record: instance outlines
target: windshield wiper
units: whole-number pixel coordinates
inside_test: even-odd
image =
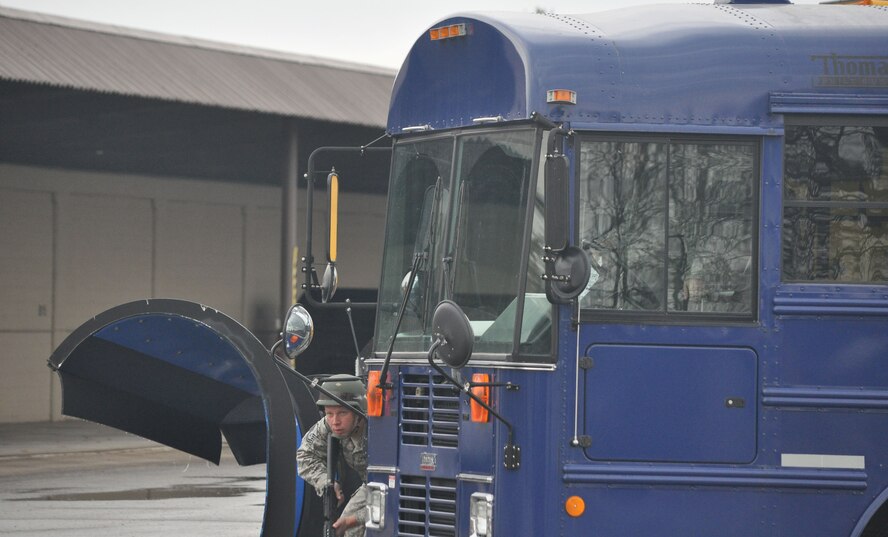
[[[380,375],[379,388],[383,390],[394,388],[392,383],[386,380],[394,347],[407,306],[410,300],[418,273],[424,268],[424,264],[434,252],[435,227],[438,203],[440,195],[441,179],[439,175],[434,186],[427,189],[425,193],[420,220],[420,225],[414,246],[413,262],[410,270],[410,274],[399,310],[397,319]],[[423,317],[425,314],[425,303],[428,299],[430,289],[426,285],[426,292],[421,307]]]

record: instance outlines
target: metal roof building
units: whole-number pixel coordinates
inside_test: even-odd
[[[395,72],[384,69],[140,31],[0,8],[0,161],[19,162],[99,170],[154,173],[280,184],[280,161],[287,158],[287,137],[280,134],[297,126],[301,135],[301,160],[306,159],[305,144],[326,145],[330,140],[365,143],[382,133]],[[306,132],[313,132],[311,143],[306,139]]]
[[[197,104],[301,118],[377,127],[384,126],[394,74],[391,70],[291,54],[242,47],[85,22],[0,7],[0,79],[112,94]]]
[[[306,201],[298,193],[309,155],[317,147],[335,145],[363,146],[383,135],[394,73],[386,69],[140,31],[0,8],[0,297],[0,368],[0,422],[58,419],[59,389],[45,364],[53,348],[80,323],[107,308],[141,298],[177,297],[216,307],[250,329],[265,342],[277,336],[279,317],[297,290],[291,256],[302,239],[297,233]],[[388,163],[335,165],[342,176],[341,212],[352,233],[341,238],[340,266],[350,270],[342,286],[374,292],[379,276],[373,271],[381,238]]]

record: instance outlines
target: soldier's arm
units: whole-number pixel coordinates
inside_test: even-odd
[[[342,514],[342,518],[350,516],[354,516],[358,524],[364,525],[366,521],[367,485],[363,485],[358,488],[349,500]]]
[[[308,483],[313,486],[319,495],[323,495],[324,489],[328,484],[326,460],[327,456],[328,431],[325,423],[322,418],[304,436],[296,454],[298,475]]]

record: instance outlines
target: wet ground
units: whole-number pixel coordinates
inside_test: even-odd
[[[63,422],[59,424],[0,425],[0,535],[41,536],[53,537],[160,536],[178,535],[200,537],[259,536],[265,499],[265,465],[239,467],[226,449],[219,467],[192,456],[110,429],[83,422]]]

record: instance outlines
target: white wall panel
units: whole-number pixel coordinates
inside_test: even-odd
[[[50,400],[50,389],[53,373],[47,366],[47,360],[51,352],[50,334],[41,332],[0,332],[0,348],[2,352],[3,373],[0,377],[0,423],[38,421],[48,421],[51,415]]]
[[[279,273],[281,250],[281,214],[279,208],[257,207],[249,207],[246,212],[245,230],[246,236],[244,261],[245,265],[244,291],[245,303],[244,320],[247,327],[257,335],[265,344],[270,344],[279,328],[283,311],[290,304],[280,305],[280,282]]]
[[[60,384],[46,365],[47,358],[64,337],[94,315],[119,304],[148,297],[181,298],[213,306],[241,322],[269,344],[279,329],[279,318],[289,304],[280,304],[280,188],[174,178],[147,177],[48,169],[0,163],[0,367],[0,422],[60,419]],[[341,200],[339,258],[342,277],[340,287],[374,288],[378,285],[385,209],[384,196],[343,193]],[[323,274],[325,213],[321,194],[316,200],[315,257]],[[305,191],[301,191],[297,219],[300,254],[304,254]]]
[[[151,200],[94,195],[60,194],[58,198],[57,275],[56,284],[57,306],[56,329],[72,330],[93,316],[109,308],[127,302],[151,297],[153,230]]]
[[[244,235],[244,222],[243,211],[240,206],[191,202],[162,201],[157,203],[155,296],[159,298],[176,298],[194,301],[215,308],[243,323]]]
[[[384,222],[386,207],[386,198],[380,195],[354,194],[350,193],[343,196],[339,227],[340,231],[339,242],[340,287],[344,288],[348,287],[374,289],[378,287],[380,278],[382,251],[384,243]],[[323,251],[321,251],[321,257],[323,261]]]
[[[52,195],[44,192],[31,192],[0,188],[0,298],[0,330],[49,330],[51,325],[53,253],[52,236],[53,215]]]

